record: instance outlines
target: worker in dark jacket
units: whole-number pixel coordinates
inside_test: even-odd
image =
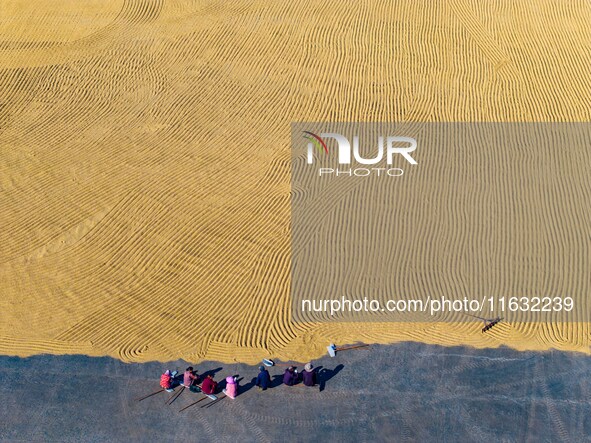
[[[259,369],[260,371],[258,375],[255,383],[258,388],[262,390],[266,390],[269,386],[270,388],[271,380],[270,375],[268,371],[266,370],[264,366],[260,366]]]
[[[316,373],[312,364],[311,363],[307,363],[304,368],[304,372],[303,370],[302,375],[304,385],[309,386],[313,386],[317,383],[316,377]]]
[[[293,366],[289,366],[291,367],[287,368],[284,374],[283,378],[283,382],[285,385],[292,386],[297,383],[298,375],[297,371]]]

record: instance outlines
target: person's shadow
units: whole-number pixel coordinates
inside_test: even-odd
[[[216,373],[222,370],[223,368],[221,367],[217,367],[219,368],[212,369],[199,374],[200,379],[203,380],[209,375],[211,374],[215,378]],[[182,374],[181,375],[182,377]]]
[[[253,377],[250,382],[243,385],[239,383],[245,378],[241,378],[238,380],[239,386],[238,394],[242,394],[248,391],[254,387],[256,383],[256,377]]]
[[[317,377],[319,385],[319,391],[321,392],[325,389],[327,381],[331,379],[336,375],[344,368],[344,364],[339,364],[332,370],[325,368],[321,366],[317,368]]]
[[[282,385],[283,383],[283,379],[284,375],[283,373],[278,375],[273,375],[271,381],[269,388],[274,388]]]

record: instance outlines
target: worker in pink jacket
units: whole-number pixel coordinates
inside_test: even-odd
[[[238,384],[236,378],[229,375],[226,379],[226,387],[223,391],[223,393],[227,396],[232,399],[235,399],[238,394]]]
[[[194,385],[198,384],[199,380],[199,378],[196,372],[192,366],[191,366],[186,369],[186,370],[183,375],[183,386],[190,388]]]

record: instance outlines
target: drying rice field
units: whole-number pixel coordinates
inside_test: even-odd
[[[502,323],[484,335],[478,323],[293,323],[290,313],[290,124],[294,121],[411,121],[562,122],[591,121],[591,3],[587,1],[518,0],[374,1],[326,1],[88,0],[2,0],[0,16],[0,353],[23,356],[39,353],[109,355],[127,361],[186,359],[254,362],[266,356],[305,360],[325,353],[327,343],[389,343],[407,340],[448,345],[589,351],[591,332],[588,322]],[[535,197],[549,207],[560,202],[562,230],[547,230],[537,249],[546,259],[520,265],[564,269],[558,257],[569,256],[568,273],[546,281],[546,289],[590,293],[591,189],[584,173],[566,179],[554,182],[556,192]],[[411,260],[423,267],[440,260],[445,248],[418,248]],[[572,153],[571,164],[589,172],[589,153]],[[524,210],[514,215],[520,224],[539,223]],[[468,243],[475,227],[465,224],[464,234],[449,238]],[[506,225],[489,226],[499,238]],[[450,206],[458,202],[446,191]],[[495,185],[504,185],[501,170]]]

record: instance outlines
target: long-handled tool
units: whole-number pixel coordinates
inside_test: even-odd
[[[205,405],[201,406],[201,408],[208,408],[215,404],[227,396],[225,395],[223,395],[216,398],[216,399]]]
[[[483,327],[481,332],[484,333],[499,323],[499,322],[503,320],[503,318],[501,317],[497,317],[493,319],[489,319],[481,317],[466,313],[462,313],[465,315],[482,320],[483,320],[485,326]]]
[[[159,393],[164,391],[165,390],[164,388],[157,391],[145,396],[141,398],[137,399],[138,402],[148,398]]]
[[[185,407],[178,411],[181,412],[198,403],[206,399],[208,397],[204,397]]]
[[[178,392],[176,393],[168,399],[167,398],[166,404],[170,405],[181,395],[185,388],[185,386],[181,386]]]
[[[504,318],[498,317],[497,318],[491,321],[483,327],[481,332],[483,333],[487,331],[493,327],[500,322]]]
[[[350,350],[362,348],[367,348],[371,345],[367,344],[357,345],[346,347],[337,347],[335,344],[331,343],[327,348],[328,353],[330,357],[335,357],[337,352],[345,351]]]

